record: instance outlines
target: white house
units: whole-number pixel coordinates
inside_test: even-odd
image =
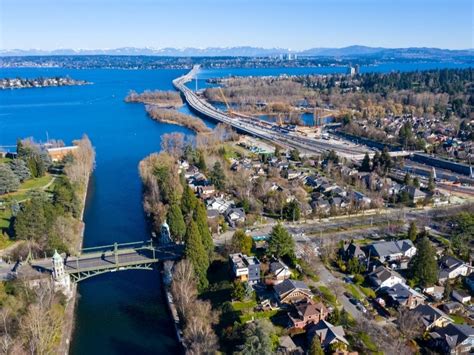
[[[411,240],[407,239],[403,240],[382,242],[378,242],[373,244],[369,246],[371,256],[378,257],[382,262],[399,260],[403,258],[412,258],[416,253],[416,248],[413,244]]]
[[[439,261],[439,282],[445,282],[446,280],[458,278],[456,277],[460,276],[466,276],[470,273],[472,268],[466,263],[461,260],[451,256],[443,256]]]
[[[373,271],[373,272],[368,275],[370,280],[372,284],[378,288],[392,287],[397,284],[405,284],[405,279],[400,275],[394,271],[387,268],[383,266],[380,266]]]
[[[451,295],[453,298],[461,303],[465,304],[471,301],[471,296],[466,292],[462,290],[453,290]]]

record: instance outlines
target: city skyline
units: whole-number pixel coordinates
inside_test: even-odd
[[[58,0],[0,0],[0,50],[21,49],[53,50],[62,48],[83,49],[104,49],[128,47],[147,48],[195,48],[248,46],[263,48],[282,48],[298,51],[311,48],[338,48],[355,45],[390,48],[423,47],[450,49],[473,49],[472,38],[473,29],[472,2],[464,0],[447,1],[403,0],[399,2],[367,0],[355,3],[347,0],[327,1],[296,0],[291,2],[279,0],[269,5],[263,1],[233,0],[223,3],[212,0],[205,0],[198,3],[187,1],[174,2],[167,0],[152,1],[148,0],[124,1],[119,4],[110,0],[77,0],[66,4]]]

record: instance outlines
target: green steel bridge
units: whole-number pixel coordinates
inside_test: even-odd
[[[171,260],[177,260],[182,257],[184,250],[184,245],[181,245],[172,243],[163,245],[159,245],[153,240],[143,242],[115,243],[110,245],[87,248],[83,248],[79,256],[70,256],[64,259],[64,271],[71,276],[71,281],[76,283],[94,276],[109,272],[140,269],[143,270],[153,270],[154,264],[164,261]],[[31,260],[30,264],[36,271],[52,273],[53,269],[52,262],[50,258]]]

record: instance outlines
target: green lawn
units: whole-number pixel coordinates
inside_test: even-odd
[[[22,183],[20,186],[19,190],[26,190],[37,189],[45,187],[53,178],[50,174],[46,174],[45,176],[39,178],[29,179]]]
[[[240,321],[241,323],[245,323],[252,320],[253,319],[269,319],[274,316],[280,311],[278,310],[268,310],[270,311],[254,312],[246,314],[240,316]]]
[[[465,323],[465,319],[461,316],[457,315],[449,315],[449,317],[453,320],[455,324],[463,324]]]
[[[251,300],[251,301],[242,302],[236,301],[232,302],[233,309],[236,311],[240,311],[250,309],[252,309],[257,306],[257,302],[255,300]]]
[[[12,160],[9,158],[0,158],[0,164],[7,163],[8,163]]]
[[[362,300],[364,297],[358,289],[354,284],[345,284],[346,288],[351,295],[356,299],[358,300]]]
[[[324,299],[332,305],[335,306],[337,306],[337,299],[335,295],[330,291],[328,287],[324,286],[319,286],[319,290],[321,293]]]

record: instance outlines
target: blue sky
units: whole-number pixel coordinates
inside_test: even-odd
[[[340,47],[356,44],[372,46],[395,47],[422,46],[454,49],[473,48],[473,1],[467,0],[232,0],[0,0],[0,49],[26,49],[86,48],[91,49],[131,46],[136,47],[226,47],[244,45],[263,47],[282,47],[296,50],[315,47]]]

